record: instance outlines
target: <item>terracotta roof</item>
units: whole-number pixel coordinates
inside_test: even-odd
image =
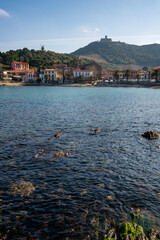
[[[12,63],[19,64],[25,64],[30,65],[26,62],[14,62]]]
[[[131,68],[130,72],[137,72],[137,70],[132,70]]]
[[[160,69],[160,66],[156,66],[158,67],[152,68],[152,70]]]
[[[43,71],[57,71],[54,69],[46,69]]]
[[[86,70],[74,69],[72,70],[75,72],[91,72],[93,71]]]
[[[28,70],[6,70],[6,72],[17,73],[21,73],[34,72],[34,69],[30,69]]]
[[[144,72],[138,72],[138,74],[142,74],[141,75],[146,73]]]

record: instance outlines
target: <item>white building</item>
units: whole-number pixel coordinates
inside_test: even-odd
[[[47,69],[43,70],[40,70],[40,72],[39,76],[42,81],[42,82],[49,81],[55,81],[56,83],[57,79],[57,73],[55,69]]]
[[[82,76],[86,79],[88,79],[91,75],[92,77],[92,72],[87,70],[74,69],[73,72],[74,79],[75,78],[79,78],[77,77]]]

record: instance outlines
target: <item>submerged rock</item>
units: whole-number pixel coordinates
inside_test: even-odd
[[[98,132],[102,131],[101,130],[101,128],[97,128],[93,131]]]
[[[20,195],[21,197],[25,196],[29,196],[31,194],[35,191],[35,188],[32,183],[28,181],[23,181],[24,180],[11,184],[10,188],[11,192],[15,194],[16,195]]]
[[[42,154],[45,150],[44,149],[40,149],[39,152],[39,154]]]
[[[117,237],[116,230],[117,229],[113,228],[111,229],[110,229],[107,235],[106,235],[104,240],[117,240]]]
[[[146,133],[145,131],[142,135],[143,137],[149,139],[149,140],[158,139],[160,136],[160,134],[154,131],[147,131]]]
[[[148,240],[148,239],[144,233],[143,230],[143,228],[135,223],[125,222],[127,223],[123,223],[120,227],[119,232],[119,239],[122,240]]]
[[[56,133],[54,136],[54,137],[58,138],[63,135],[62,134],[62,133]]]
[[[50,137],[49,139],[48,137],[48,141],[49,141],[54,137]]]
[[[65,153],[61,151],[56,153],[55,152],[54,157],[59,158],[57,157],[68,156],[69,154],[70,153]]]

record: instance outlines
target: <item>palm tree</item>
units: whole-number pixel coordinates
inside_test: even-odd
[[[46,74],[44,77],[45,77],[45,83],[48,83],[49,79],[50,81],[50,76]]]
[[[127,82],[130,76],[131,76],[131,72],[128,68],[125,73],[125,75],[127,79]]]
[[[157,82],[158,82],[158,78],[160,74],[160,69],[155,69],[152,73],[152,77],[155,77],[156,81]]]
[[[151,81],[151,73],[150,69],[148,73],[149,75],[149,81]]]
[[[141,76],[138,72],[136,76],[137,82],[139,82],[139,80],[141,77]]]
[[[118,82],[120,75],[120,71],[119,70],[115,70],[114,77]]]

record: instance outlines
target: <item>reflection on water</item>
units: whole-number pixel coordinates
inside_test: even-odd
[[[0,233],[9,239],[68,239],[96,239],[100,235],[105,234],[106,222],[111,220],[114,224],[128,219],[133,209],[137,208],[146,213],[147,219],[159,226],[160,210],[160,163],[159,159],[160,149],[160,140],[149,141],[141,137],[141,133],[147,130],[160,131],[160,124],[159,120],[160,112],[159,104],[160,90],[145,89],[79,88],[37,87],[20,87],[16,88],[0,87],[0,167],[1,171],[0,178]],[[61,151],[70,155],[55,158],[54,154]],[[64,133],[58,139],[53,136],[58,132]],[[93,131],[100,126],[101,131]]]

